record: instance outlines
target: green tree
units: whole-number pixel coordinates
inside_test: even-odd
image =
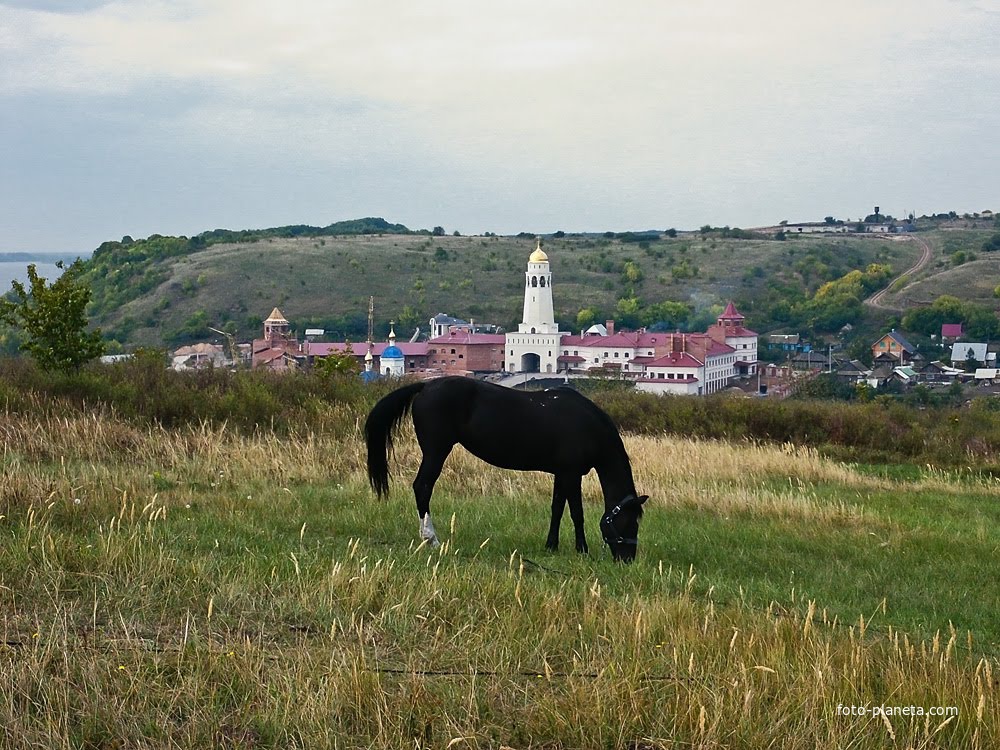
[[[0,300],[0,319],[22,330],[21,349],[31,354],[45,370],[67,372],[77,370],[80,366],[102,354],[105,349],[100,330],[87,332],[88,323],[85,311],[91,295],[91,289],[79,280],[83,264],[78,260],[65,269],[61,261],[56,264],[62,272],[59,278],[50,284],[38,274],[34,263],[28,266],[29,286],[13,280],[9,298]]]
[[[411,305],[404,305],[404,306],[398,317],[399,326],[404,332],[414,328],[421,320]]]
[[[314,364],[314,370],[324,378],[328,378],[347,373],[357,373],[359,369],[357,360],[350,352],[350,342],[345,342],[345,349],[341,351],[333,350],[327,355],[316,360]]]
[[[592,326],[598,318],[598,312],[590,307],[584,307],[578,313],[576,319],[577,328],[581,330],[585,330]]]
[[[648,327],[657,326],[662,329],[671,329],[684,327],[692,314],[689,306],[683,303],[668,300],[650,305],[641,311],[640,318],[641,324]]]
[[[632,260],[628,260],[624,264],[622,272],[622,277],[624,282],[631,289],[642,280],[644,275],[639,265]]]
[[[1000,233],[996,233],[983,243],[982,248],[983,252],[991,252],[1000,250]]]
[[[637,327],[639,320],[639,312],[641,308],[641,303],[639,299],[634,296],[630,296],[619,299],[616,304],[616,317],[619,323],[624,326],[629,328],[633,328]]]

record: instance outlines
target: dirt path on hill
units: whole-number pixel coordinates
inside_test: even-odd
[[[905,239],[914,241],[922,247],[922,253],[916,264],[892,279],[885,287],[868,298],[864,302],[869,305],[880,309],[897,312],[901,312],[902,308],[884,304],[884,299],[897,281],[904,277],[913,275],[923,269],[930,261],[932,257],[932,248],[926,240],[915,235],[910,235]]]

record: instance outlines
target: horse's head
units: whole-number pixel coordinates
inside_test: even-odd
[[[618,561],[628,563],[632,561],[636,555],[638,542],[637,538],[639,522],[643,512],[642,506],[649,496],[638,496],[630,494],[604,514],[600,523],[600,527],[603,538],[610,548],[614,559]]]

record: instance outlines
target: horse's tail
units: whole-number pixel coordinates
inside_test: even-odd
[[[425,382],[418,382],[395,390],[383,398],[373,407],[366,420],[364,430],[367,448],[367,465],[369,482],[374,492],[381,498],[388,493],[389,481],[388,457],[392,449],[393,434],[410,409],[412,399],[424,388]]]

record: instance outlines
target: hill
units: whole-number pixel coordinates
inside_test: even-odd
[[[995,230],[957,226],[938,230],[920,235],[932,245],[935,257],[925,268],[909,277],[886,295],[885,302],[904,310],[929,304],[941,295],[951,295],[976,304],[992,306],[996,304],[995,288],[1000,281],[1000,253],[983,250],[983,245],[996,234]]]
[[[145,240],[104,243],[87,263],[87,279],[93,289],[92,319],[123,346],[176,344],[206,337],[208,325],[236,330],[239,339],[250,339],[272,307],[279,306],[297,329],[320,326],[335,336],[364,336],[369,295],[375,295],[381,334],[389,318],[395,318],[407,334],[439,311],[513,328],[520,319],[525,262],[535,244],[534,236],[437,236],[387,224],[376,233],[336,234],[331,228],[310,233],[299,227],[240,233],[219,230],[190,239],[154,236]],[[698,329],[714,318],[727,300],[734,299],[759,331],[789,324],[839,328],[841,318],[818,315],[811,299],[823,285],[876,263],[893,273],[914,265],[921,249],[904,238],[843,235],[790,235],[784,240],[740,230],[702,228],[700,232],[549,236],[543,240],[554,270],[556,318],[566,330],[577,330],[585,321],[613,318],[624,324]],[[857,314],[861,302],[853,297],[848,315]]]

